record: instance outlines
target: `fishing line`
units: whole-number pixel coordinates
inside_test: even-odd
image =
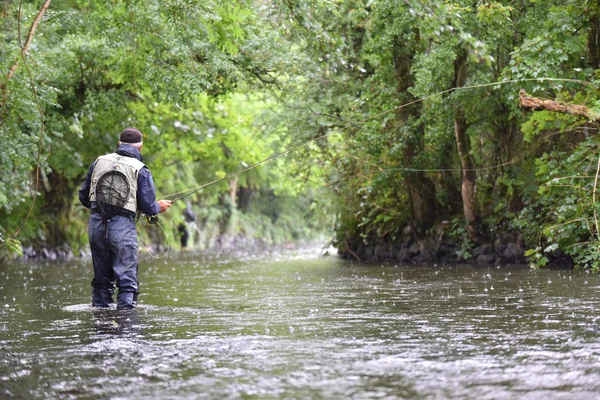
[[[392,168],[387,168],[382,171],[395,171],[418,172],[451,172],[474,171],[482,171],[491,170],[514,164],[522,160],[526,157],[521,157],[511,161],[491,166],[486,167],[470,168],[466,169],[458,168],[451,168],[429,169],[403,168],[402,167]]]
[[[596,88],[597,86],[590,82],[575,79],[563,78],[553,78],[543,77],[541,78],[526,78],[515,80],[507,80],[490,83],[481,84],[458,87],[448,89],[423,97],[402,105],[381,112],[359,121],[357,123],[363,123],[399,109],[424,101],[435,96],[442,95],[451,92],[459,90],[480,88],[505,84],[536,81],[540,82],[547,81],[552,81],[578,83]]]
[[[392,168],[380,169],[382,172],[387,171],[395,171],[418,172],[452,172],[473,171],[477,172],[482,171],[491,170],[504,167],[505,166],[512,165],[525,159],[534,152],[532,151],[523,156],[518,158],[513,159],[504,163],[498,164],[492,166],[472,168],[465,169],[459,168],[451,168],[429,169],[405,168],[400,167]],[[546,138],[559,134],[567,132],[573,131],[577,132],[577,129],[566,129],[555,132],[549,135],[543,137]],[[552,178],[555,179],[580,178],[595,178],[593,177],[572,176],[570,177],[562,177]]]
[[[337,119],[347,124],[358,128],[362,128],[362,124],[386,114],[429,99],[433,97],[460,90],[472,89],[503,85],[512,83],[529,82],[533,81],[540,82],[547,81],[568,82],[582,84],[587,86],[596,87],[593,83],[581,80],[565,78],[522,78],[524,79],[497,81],[497,82],[457,87],[444,90],[378,113],[363,119],[356,122],[345,120],[337,116],[333,116],[317,113],[311,110],[315,114],[319,116]],[[265,159],[215,180],[183,191],[170,194],[165,196],[165,198],[182,195],[171,200],[174,202],[182,199],[208,187],[228,179],[232,178],[261,165],[269,161],[290,153],[309,144],[325,138],[337,131],[333,130],[316,138],[313,138],[275,154]],[[466,171],[473,171],[494,169],[517,162],[518,160],[517,160],[494,166],[471,169],[421,169],[399,168],[391,168],[385,170],[398,170],[420,172]]]
[[[267,158],[257,162],[244,168],[229,174],[223,177],[207,183],[179,192],[166,195],[166,198],[184,194],[171,200],[173,203],[201,190],[225,180],[232,178],[267,162],[292,152],[311,143],[322,139],[334,133],[334,130],[315,138],[313,138],[287,149],[282,152],[272,155]]]
[[[144,245],[140,239],[138,239],[138,242],[141,246],[152,258],[157,259],[161,259],[165,257],[169,252],[171,247],[170,248],[170,243],[169,238],[166,232],[166,231],[160,222],[159,223],[158,220],[154,223],[152,223],[152,225],[157,224],[161,229],[167,241],[167,248],[166,252],[162,255],[160,256],[156,256]]]

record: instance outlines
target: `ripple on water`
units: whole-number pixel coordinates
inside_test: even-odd
[[[270,257],[243,253],[243,259],[224,254],[217,259],[188,253],[157,262],[149,260],[140,272],[145,291],[136,312],[93,309],[89,303],[89,268],[70,268],[67,264],[35,269],[17,265],[10,272],[11,284],[2,288],[8,307],[0,306],[0,397],[31,398],[241,398],[326,398],[529,399],[594,398],[600,391],[600,317],[600,279],[595,275],[559,272],[509,268],[496,269],[461,266],[393,266],[350,263],[338,259],[279,253]],[[69,287],[64,285],[65,275],[69,277]],[[64,297],[67,287],[72,297]]]

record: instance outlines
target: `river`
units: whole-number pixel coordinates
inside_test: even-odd
[[[600,277],[581,271],[531,270],[522,266],[501,266],[364,264],[342,260],[334,256],[321,257],[319,248],[258,254],[214,255],[172,252],[158,261],[142,255],[140,268],[141,294],[137,311],[94,310],[89,306],[91,271],[90,260],[78,259],[66,262],[16,263],[0,267],[0,398],[33,399],[351,399],[600,399]]]

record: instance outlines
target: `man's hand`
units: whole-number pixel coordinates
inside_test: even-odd
[[[172,204],[172,200],[160,200],[156,203],[158,203],[160,207],[160,213],[164,213]]]

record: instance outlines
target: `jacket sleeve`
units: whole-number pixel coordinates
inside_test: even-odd
[[[95,161],[89,168],[86,178],[83,184],[79,190],[79,199],[82,205],[87,208],[91,208],[90,195],[91,183],[91,179],[94,168]]]
[[[146,166],[140,170],[138,174],[137,203],[137,209],[146,215],[155,215],[159,213],[160,207],[156,201],[156,191],[150,170]]]

